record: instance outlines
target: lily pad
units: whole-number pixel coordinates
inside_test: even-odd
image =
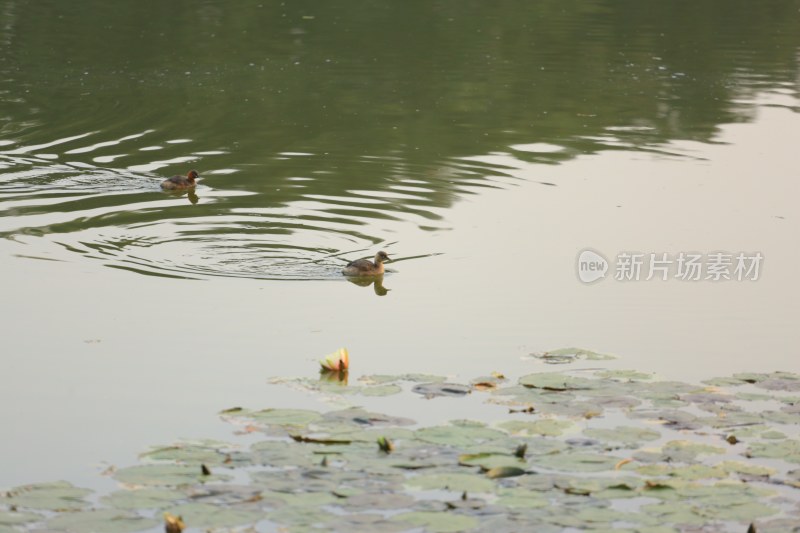
[[[119,509],[129,510],[150,509],[163,509],[174,504],[175,501],[186,498],[186,494],[175,490],[145,488],[136,490],[124,490],[116,491],[101,498],[101,501],[107,505]]]
[[[549,455],[531,457],[531,462],[539,467],[553,470],[571,472],[591,472],[612,471],[615,465],[620,461],[619,457],[598,454],[586,453],[561,453]]]
[[[47,526],[52,529],[63,530],[73,533],[123,533],[140,531],[152,528],[160,524],[156,520],[116,510],[95,510],[91,511],[82,511],[62,514],[48,521]]]
[[[617,358],[611,355],[603,354],[579,348],[565,348],[544,352],[539,352],[531,354],[531,356],[544,362],[550,364],[566,364],[581,360],[591,360],[595,361],[602,360],[611,360]]]
[[[140,455],[140,457],[156,461],[171,461],[189,464],[194,464],[198,465],[203,464],[209,465],[222,464],[227,460],[227,456],[222,450],[233,448],[231,444],[215,441],[203,441],[195,443],[181,443],[175,445],[155,448]]]
[[[440,397],[462,397],[470,394],[472,390],[471,387],[461,384],[449,383],[443,382],[445,383],[425,383],[417,385],[412,388],[412,392],[423,395],[427,398]]]
[[[577,377],[562,373],[536,373],[521,377],[518,381],[522,386],[550,391],[566,391],[587,390],[598,386],[598,381],[581,377]]]
[[[16,511],[0,511],[0,526],[7,526],[23,524],[42,520],[42,516],[35,514]]]
[[[624,444],[633,445],[639,444],[642,441],[650,441],[660,439],[660,433],[651,429],[628,426],[618,426],[615,428],[595,428],[584,430],[583,434],[588,437],[613,442],[619,442]]]
[[[466,492],[473,493],[492,492],[495,486],[493,482],[477,474],[457,473],[453,473],[444,472],[416,476],[409,478],[405,483],[410,487],[425,490],[447,490],[460,493]]]
[[[429,512],[409,512],[396,515],[391,518],[392,521],[401,522],[415,526],[434,533],[445,533],[465,531],[474,529],[479,524],[476,518],[453,513]]]
[[[190,503],[180,505],[167,510],[170,514],[181,517],[188,526],[194,528],[227,527],[253,524],[265,518],[265,513],[254,510],[229,508],[201,503]]]
[[[527,435],[532,436],[536,435],[547,436],[559,436],[566,430],[574,426],[573,422],[555,419],[540,419],[542,420],[528,421],[513,420],[500,423],[498,426],[514,435]]]
[[[0,503],[21,508],[41,510],[75,510],[85,508],[89,504],[83,498],[93,492],[91,490],[75,487],[69,483],[62,481],[58,482],[35,484],[17,487],[9,491],[4,498],[0,498]]]
[[[155,486],[177,486],[193,484],[205,481],[229,479],[229,476],[214,474],[210,476],[204,475],[199,467],[188,465],[163,464],[133,466],[119,470],[112,477],[123,483],[132,485]]]
[[[361,395],[370,397],[383,396],[390,396],[402,392],[402,387],[395,384],[387,384],[383,385],[379,385],[366,387],[362,387],[359,391]]]
[[[520,476],[526,474],[526,470],[522,468],[515,466],[496,466],[486,471],[486,476],[491,479],[503,478]]]
[[[499,431],[481,426],[474,427],[450,425],[448,426],[436,426],[419,429],[415,433],[416,438],[420,440],[437,444],[448,445],[458,447],[465,447],[472,446],[491,441],[504,438],[505,434]]]
[[[747,457],[761,457],[782,459],[785,461],[793,463],[800,463],[800,441],[793,439],[786,439],[782,440],[765,442],[761,441],[752,443],[748,448],[746,453]]]

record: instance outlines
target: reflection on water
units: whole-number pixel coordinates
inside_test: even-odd
[[[754,9],[750,3],[659,3],[645,8],[636,2],[522,3],[407,2],[385,5],[365,1],[337,4],[245,2],[232,11],[221,2],[110,5],[96,1],[69,3],[0,1],[0,105],[0,235],[32,244],[37,238],[111,266],[145,274],[199,278],[221,276],[291,279],[333,278],[339,254],[378,249],[408,227],[431,233],[449,229],[445,211],[454,202],[487,188],[513,188],[522,177],[517,168],[533,163],[543,165],[541,185],[558,186],[547,177],[547,166],[600,150],[639,150],[671,157],[693,157],[692,152],[664,152],[665,142],[678,139],[710,141],[721,124],[752,119],[756,91],[775,95],[774,105],[794,106],[797,92],[798,4],[787,0]],[[157,194],[159,179],[197,166],[205,180],[197,192],[173,197]]]
[[[392,289],[385,288],[383,284],[384,276],[380,275],[381,276],[365,277],[348,277],[346,278],[349,282],[361,287],[366,287],[373,286],[374,291],[377,296],[384,296]]]

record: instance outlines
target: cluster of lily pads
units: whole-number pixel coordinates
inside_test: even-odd
[[[121,488],[90,503],[90,491],[63,482],[17,487],[0,496],[0,533],[35,530],[108,533],[164,530],[164,516],[181,516],[188,530],[393,532],[398,531],[630,531],[656,533],[678,531],[797,531],[800,523],[800,375],[782,372],[733,375],[696,384],[656,380],[640,371],[594,370],[531,373],[512,382],[498,373],[465,383],[450,383],[441,377],[411,374],[400,376],[364,376],[349,386],[345,380],[281,380],[307,389],[356,398],[417,393],[435,403],[440,396],[481,398],[497,411],[490,422],[460,417],[445,424],[421,427],[414,420],[353,407],[328,411],[282,408],[255,409],[233,408],[220,413],[244,435],[262,434],[264,439],[249,445],[211,441],[187,442],[152,449],[142,455],[140,464],[113,472]]]

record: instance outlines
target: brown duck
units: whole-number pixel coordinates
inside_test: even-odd
[[[163,181],[161,184],[161,188],[165,190],[185,190],[194,187],[199,176],[196,170],[190,170],[186,176],[176,175]]]

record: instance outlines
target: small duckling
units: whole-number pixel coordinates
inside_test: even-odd
[[[196,185],[195,181],[199,178],[199,176],[196,170],[190,170],[186,176],[177,175],[165,180],[161,184],[161,188],[165,190],[184,190],[192,188]]]
[[[341,272],[346,276],[374,276],[384,274],[384,267],[383,262],[389,260],[389,256],[385,252],[381,251],[374,256],[374,263],[367,259],[360,259],[350,262]]]

